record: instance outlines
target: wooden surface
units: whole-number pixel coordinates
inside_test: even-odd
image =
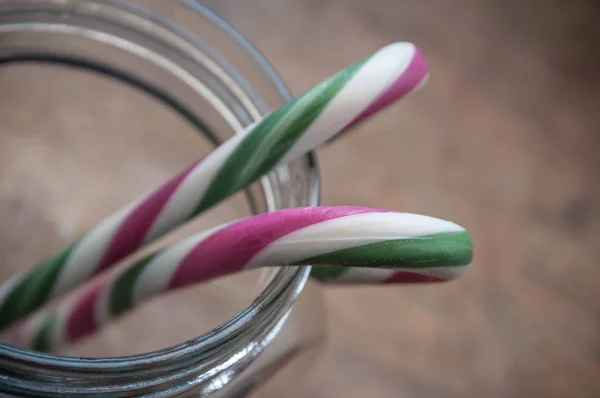
[[[375,289],[331,289],[325,293],[330,312],[330,342],[314,378],[299,396],[312,397],[600,397],[600,181],[597,177],[600,163],[599,7],[596,1],[543,1],[343,0],[284,1],[262,0],[216,0],[208,3],[242,30],[272,62],[297,95],[323,77],[393,40],[412,40],[425,51],[433,74],[425,89],[320,154],[325,205],[349,204],[382,207],[428,214],[460,222],[473,234],[476,253],[472,269],[461,281],[443,286]]]
[[[473,236],[476,252],[473,267],[462,280],[442,286],[327,289],[325,297],[329,312],[329,342],[311,380],[294,396],[318,398],[375,397],[447,398],[462,397],[599,397],[600,391],[600,182],[597,177],[600,164],[600,87],[599,70],[600,6],[591,0],[562,1],[422,0],[211,0],[205,2],[246,34],[274,65],[297,95],[323,78],[392,41],[407,40],[420,45],[430,62],[431,78],[425,89],[319,153],[324,187],[323,204],[347,204],[389,208],[445,218],[466,226]],[[157,110],[150,115],[132,115],[127,101],[109,97],[110,86],[93,93],[108,98],[106,108],[133,124],[113,126],[96,105],[86,108],[84,91],[66,87],[65,96],[83,95],[77,119],[44,118],[44,127],[71,132],[65,142],[78,142],[76,132],[98,128],[101,119],[109,132],[137,126],[134,121],[147,118],[148,131],[135,142],[123,143],[155,159],[147,164],[128,164],[106,178],[134,181],[130,191],[144,191],[195,158],[197,148],[187,141],[168,142],[162,132],[177,123],[172,116]],[[109,180],[73,185],[86,171],[73,164],[61,163],[61,184],[51,189],[41,183],[54,180],[52,174],[39,176],[34,197],[52,198],[59,205],[49,219],[77,218],[85,209],[81,198],[98,199],[104,193],[93,190]],[[81,144],[95,150],[84,160],[93,167],[102,167],[106,159],[97,154],[111,152],[100,138],[92,144]],[[5,123],[22,127],[41,123],[14,110],[2,114]],[[57,245],[41,227],[29,241],[38,250]],[[12,79],[0,79],[4,106],[17,100]],[[35,86],[19,93],[37,112],[44,113],[44,101],[37,107]],[[122,202],[118,194],[95,207],[98,216]],[[24,242],[11,240],[17,224],[1,236],[8,249]],[[167,334],[171,330],[162,319],[145,326]],[[31,159],[44,159],[46,151],[32,151]],[[3,194],[10,199],[10,184],[4,179]],[[44,83],[48,93],[58,80]],[[60,233],[68,237],[78,231],[65,230]],[[64,193],[75,189],[77,200]],[[127,155],[117,150],[116,161]],[[6,144],[2,156],[10,155]]]

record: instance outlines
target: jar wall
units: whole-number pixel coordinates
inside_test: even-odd
[[[23,228],[23,241],[28,241],[44,217],[49,231],[38,238],[45,243],[19,249],[6,273],[14,273],[47,252],[58,248],[110,213],[113,206],[119,206],[155,186],[212,147],[290,99],[288,91],[270,67],[240,35],[193,1],[166,4],[161,1],[23,1],[6,1],[0,4],[0,66],[6,72],[0,79],[0,85],[11,85],[0,94],[14,100],[2,122],[1,148],[14,148],[1,159],[11,167],[3,167],[0,183],[0,212],[16,214],[10,206],[25,203],[40,185],[42,171],[55,169],[63,177],[70,164],[75,171],[67,185],[54,187],[56,201],[35,204],[40,217],[34,217]],[[281,280],[296,286],[272,304],[287,308],[285,321],[268,336],[236,342],[235,354],[243,353],[244,358],[232,358],[231,365],[212,372],[208,362],[227,363],[227,355],[221,351],[218,358],[207,357],[205,363],[191,362],[198,368],[188,377],[166,383],[144,380],[139,389],[124,390],[121,383],[101,385],[104,369],[86,382],[88,371],[77,374],[78,359],[69,359],[69,384],[63,372],[44,374],[49,369],[58,367],[51,357],[45,357],[42,365],[23,351],[17,355],[28,370],[40,366],[33,373],[13,372],[15,352],[0,346],[0,390],[7,394],[20,385],[17,396],[65,396],[76,391],[73,380],[84,390],[99,383],[104,396],[137,396],[151,392],[156,396],[229,396],[252,390],[263,384],[270,389],[259,394],[283,394],[295,378],[319,349],[323,335],[323,315],[316,286],[304,291],[296,302],[295,297],[307,277],[307,269],[297,269]],[[268,275],[238,276],[158,299],[78,345],[59,352],[64,355],[112,357],[137,354],[171,345],[206,332],[247,306],[276,271]],[[213,213],[205,215],[160,243],[164,245],[187,234],[243,215],[285,207],[318,205],[318,180],[316,164],[312,155],[276,171]],[[29,183],[6,189],[25,150],[30,151],[32,143],[42,142],[48,161],[26,166]],[[38,118],[25,125],[15,122],[15,111],[24,107]],[[51,95],[35,91],[45,75],[52,85]],[[63,120],[44,130],[45,114]],[[129,159],[111,152],[110,147],[116,145],[129,154]],[[60,209],[80,209],[70,213],[71,224],[65,228],[65,214]],[[66,202],[68,186],[76,186],[80,191]],[[9,141],[28,132],[31,141]],[[164,125],[165,132],[155,126],[157,120],[173,120]],[[14,231],[3,230],[2,237],[14,238]],[[212,324],[197,320],[213,316]],[[189,344],[201,346],[202,337]],[[130,114],[138,115],[133,122],[127,118]],[[143,359],[133,361],[143,368]]]

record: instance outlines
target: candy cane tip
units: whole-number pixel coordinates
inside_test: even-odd
[[[428,64],[426,58],[421,49],[412,43],[408,42],[395,42],[380,49],[377,53],[384,55],[387,59],[402,63],[402,64],[407,65],[411,63],[419,65],[418,66],[424,77],[429,72]]]
[[[397,57],[411,58],[415,53],[418,49],[413,43],[409,42],[395,42],[382,47],[380,51],[384,51],[396,56]]]

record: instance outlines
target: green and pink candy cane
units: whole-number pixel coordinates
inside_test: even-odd
[[[152,297],[190,285],[240,271],[268,266],[293,265],[313,265],[314,269],[324,265],[351,267],[393,269],[397,283],[432,282],[450,280],[460,276],[473,257],[470,237],[463,228],[453,223],[428,216],[357,207],[310,207],[287,209],[246,218],[197,234],[137,262],[116,274],[94,280],[72,299],[63,303],[56,310],[43,312],[37,317],[29,318],[14,329],[10,343],[15,346],[43,351],[51,350],[63,344],[71,343],[93,332],[111,320]]]
[[[127,206],[96,226],[74,243],[30,270],[11,279],[0,286],[0,329],[29,314],[53,298],[62,294],[112,266],[122,259],[259,179],[271,170],[305,154],[417,88],[425,82],[428,72],[426,62],[417,48],[409,43],[396,43],[387,46],[365,59],[331,77],[227,141],[203,159],[192,165],[157,189]]]

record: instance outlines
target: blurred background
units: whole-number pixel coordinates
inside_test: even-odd
[[[333,73],[394,41],[412,41],[423,50],[430,63],[431,77],[426,87],[319,153],[325,205],[360,205],[420,213],[451,220],[465,226],[474,239],[476,258],[469,272],[457,282],[435,286],[330,288],[323,291],[328,309],[329,340],[312,378],[289,397],[400,397],[423,398],[485,397],[600,397],[600,181],[597,177],[600,164],[600,54],[600,3],[591,0],[465,1],[417,0],[207,0],[201,1],[242,31],[269,59],[296,96]],[[82,129],[100,131],[99,119],[107,132],[140,129],[135,120],[143,120],[154,129],[143,132],[144,146],[136,149],[154,160],[146,164],[132,163],[95,181],[82,181],[75,158],[62,165],[61,179],[48,170],[40,178],[31,197],[41,201],[52,192],[64,192],[55,202],[65,204],[71,195],[81,204],[102,194],[97,188],[118,181],[136,194],[167,178],[198,155],[193,133],[180,141],[176,152],[161,131],[181,127],[174,116],[145,103],[148,114],[136,114],[130,103],[146,100],[131,93],[115,96],[112,86],[82,80],[82,86],[68,86],[59,77],[18,83],[18,71],[0,73],[1,129],[52,129],[71,132],[64,139],[89,149],[80,160],[94,168],[110,165],[110,160],[93,154],[112,152],[116,160],[128,155],[125,149],[104,147],[108,142],[88,142],[76,135]],[[58,87],[64,97],[77,98],[81,107],[77,112],[49,109],[47,103],[61,104],[54,93]],[[119,195],[105,197],[88,217],[91,221],[123,203]],[[47,218],[76,219],[89,208],[72,203]],[[42,226],[31,235],[30,244],[56,246]],[[42,162],[46,153],[34,146],[24,163]],[[3,177],[2,200],[11,204],[11,181]],[[131,124],[111,125],[109,114],[116,114]],[[153,327],[165,334],[173,332],[158,319]],[[15,105],[20,99],[31,107],[27,114]],[[13,230],[2,237],[8,251]],[[10,142],[0,149],[0,157],[11,151]],[[103,109],[92,101],[105,95]],[[63,237],[74,237],[77,231],[64,230]],[[86,83],[94,86],[94,98],[90,98]],[[14,137],[15,148],[28,138]],[[138,144],[124,140],[124,148]]]
[[[467,227],[474,239],[475,261],[463,279],[446,285],[429,287],[348,288],[326,289],[331,341],[311,383],[299,396],[314,397],[599,397],[600,393],[600,182],[597,176],[600,165],[600,53],[600,3],[589,0],[562,1],[554,0],[507,1],[379,0],[214,0],[205,3],[240,29],[266,55],[296,95],[324,77],[392,41],[412,41],[423,50],[430,63],[431,78],[423,90],[391,108],[339,142],[319,151],[325,205],[351,204],[395,209],[451,219]]]

